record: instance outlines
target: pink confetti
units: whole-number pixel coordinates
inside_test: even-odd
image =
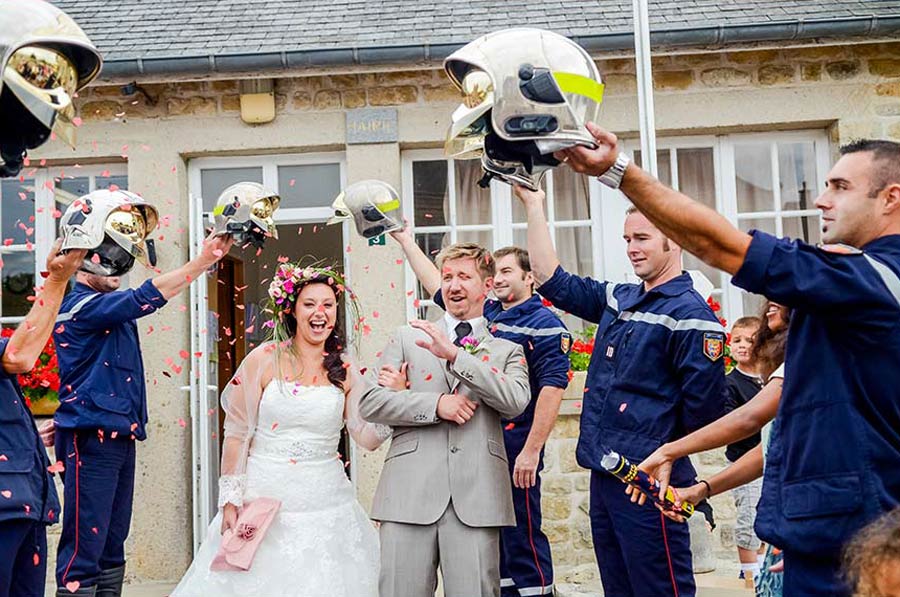
[[[186,426],[186,422],[183,418],[179,418],[178,421],[179,426],[183,428],[187,427]]]
[[[10,499],[13,493],[9,490],[2,490],[1,492],[0,490],[0,495],[7,499]]]
[[[623,402],[619,407],[619,412],[621,413],[625,411],[627,407],[627,403],[625,403]]]

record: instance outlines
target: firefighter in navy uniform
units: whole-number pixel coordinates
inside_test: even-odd
[[[742,232],[712,210],[671,189],[638,168],[619,152],[617,137],[595,126],[590,126],[599,147],[592,151],[572,150],[559,155],[576,170],[610,179],[666,233],[707,263],[733,275],[735,284],[793,309],[785,361],[785,383],[769,447],[755,529],[759,537],[784,551],[784,595],[850,596],[840,572],[841,551],[853,535],[867,523],[900,503],[900,345],[900,143],[883,140],[858,140],[841,148],[841,158],[833,165],[815,205],[822,211],[822,247],[775,237],[760,231]],[[666,482],[666,470],[648,471]]]
[[[41,438],[18,382],[17,375],[31,370],[50,336],[70,277],[82,263],[84,251],[73,251],[65,255],[58,253],[59,246],[57,242],[47,260],[47,277],[28,314],[10,338],[0,338],[0,478],[0,597],[17,596],[44,596],[47,554],[46,526],[59,521],[60,506],[48,457]]]
[[[157,210],[138,196],[125,190],[97,190],[74,201],[59,220],[64,249],[87,250],[73,289],[64,299],[54,336],[57,343],[61,385],[60,405],[55,417],[57,459],[64,462],[64,517],[57,557],[57,594],[61,596],[81,595],[120,597],[125,570],[125,543],[132,515],[136,442],[146,439],[147,411],[145,378],[136,320],[155,312],[218,262],[234,243],[231,235],[212,232],[198,257],[173,271],[148,279],[136,288],[119,291],[120,276],[130,271],[137,260],[152,267],[156,263],[154,243],[148,237],[156,227]]]
[[[47,260],[47,276],[25,320],[10,337],[0,339],[0,523],[0,596],[44,596],[47,554],[46,526],[59,520],[59,503],[48,457],[34,420],[26,405],[17,375],[31,370],[49,338],[70,277],[82,262],[84,251],[74,251],[62,256],[56,244]],[[83,31],[63,12],[42,0],[0,0],[0,177],[16,176],[23,166],[27,150],[43,145],[53,131],[71,144],[74,130],[72,99],[76,91],[86,85],[99,73],[102,59]]]
[[[514,191],[525,206],[528,217],[529,252],[540,293],[559,308],[598,325],[594,351],[589,365],[576,457],[580,465],[591,470],[590,513],[593,540],[605,595],[645,597],[695,594],[688,527],[668,520],[654,509],[634,507],[623,490],[622,483],[603,469],[600,460],[606,448],[614,450],[638,463],[659,447],[722,416],[725,392],[724,355],[724,329],[704,299],[695,291],[691,276],[681,270],[681,249],[668,239],[639,212],[630,208],[625,221],[626,252],[642,284],[602,282],[573,275],[561,268],[548,231],[543,209],[544,194],[515,186]],[[675,462],[673,475],[684,482],[694,482],[696,474],[688,458]]]
[[[571,336],[562,322],[533,291],[533,279],[527,252],[517,247],[505,247],[494,253],[496,271],[493,291],[498,300],[488,299],[485,303],[484,314],[492,335],[523,345],[528,365],[532,398],[526,410],[516,418],[504,421],[504,439],[513,485],[512,493],[517,526],[501,528],[501,591],[504,596],[553,595],[553,574],[550,544],[542,530],[541,489],[540,473],[543,468],[544,446],[554,426],[564,391],[568,384],[569,355]],[[436,304],[443,308],[444,304],[440,289],[440,272],[414,241],[407,227],[391,235],[402,247],[410,264],[426,290],[433,294]],[[403,371],[382,370],[379,381],[384,385],[403,383]]]

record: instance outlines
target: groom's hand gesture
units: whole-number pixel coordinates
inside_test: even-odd
[[[421,330],[430,336],[432,341],[422,340],[416,340],[416,345],[429,351],[436,356],[451,363],[455,362],[459,349],[457,346],[452,343],[444,331],[433,323],[423,320],[415,320],[410,323],[411,327]]]
[[[417,346],[428,350],[437,357],[452,363],[456,360],[459,348],[453,344],[441,328],[430,322],[422,320],[416,320],[409,323],[413,327],[423,331],[431,338],[430,342],[426,340],[416,340]],[[465,424],[474,414],[477,404],[464,395],[458,394],[443,394],[439,400],[437,407],[437,416],[444,420],[455,422],[460,425]]]

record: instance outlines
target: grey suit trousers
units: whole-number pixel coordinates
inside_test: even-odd
[[[451,502],[439,520],[431,526],[383,521],[380,528],[381,554],[381,569],[379,587],[380,597],[433,597],[437,586],[437,567],[441,569],[445,597],[500,597],[499,545],[499,527],[469,527],[459,520]]]

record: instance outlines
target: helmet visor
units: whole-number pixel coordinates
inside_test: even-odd
[[[124,206],[109,213],[104,226],[104,232],[121,247],[143,264],[149,266],[155,266],[155,255],[148,255],[145,241],[156,225],[156,215],[154,210],[143,210],[133,206]]]
[[[460,159],[468,159],[480,157],[483,147],[483,138],[490,130],[489,114],[494,102],[494,85],[492,79],[485,71],[475,69],[467,73],[460,85],[463,96],[463,102],[453,113],[445,144],[445,156]]]
[[[71,61],[64,55],[49,48],[30,46],[26,46],[17,50],[11,55],[3,72],[3,79],[22,104],[42,123],[70,145],[74,145],[74,110],[72,99],[78,86],[78,73]]]

